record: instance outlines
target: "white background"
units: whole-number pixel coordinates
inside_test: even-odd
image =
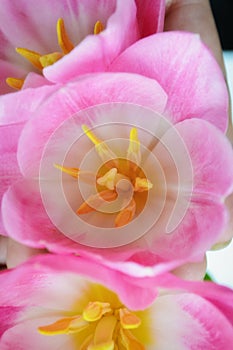
[[[207,253],[207,270],[213,279],[215,281],[230,287],[233,288],[233,241],[230,245],[223,249],[218,251],[212,251]],[[233,51],[225,51],[224,54],[224,59],[227,73],[227,77],[230,90],[231,99],[233,103]],[[233,231],[233,226],[232,229]]]

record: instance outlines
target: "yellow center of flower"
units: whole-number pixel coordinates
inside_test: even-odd
[[[42,55],[40,53],[30,50],[26,48],[16,48],[16,52],[22,56],[30,62],[33,66],[35,68],[41,71],[46,67],[53,64],[71,51],[73,50],[74,46],[67,33],[63,19],[59,18],[57,22],[57,28],[56,26],[57,35],[57,39],[61,52],[53,52],[48,54]],[[21,89],[24,83],[24,79],[20,79],[12,77],[8,77],[5,82],[11,87],[15,89]],[[103,24],[99,20],[95,24],[93,31],[94,34],[98,34],[104,30]]]
[[[111,150],[107,144],[100,139],[84,124],[82,128],[86,135],[95,146],[95,149],[102,161],[102,165],[98,170],[96,175],[82,171],[77,168],[70,168],[55,164],[55,167],[75,178],[90,184],[95,183],[96,192],[85,200],[77,210],[77,215],[82,215],[94,212],[99,212],[116,215],[115,220],[115,227],[121,227],[130,223],[143,209],[147,200],[148,192],[153,186],[153,185],[140,167],[141,157],[140,142],[138,138],[138,132],[136,128],[132,128],[130,132],[128,149],[126,153],[126,158],[120,158]]]
[[[52,336],[60,334],[72,334],[83,333],[82,342],[78,349],[81,350],[114,350],[118,349],[127,350],[142,350],[146,349],[143,345],[132,332],[140,327],[141,323],[141,319],[134,313],[123,306],[115,308],[108,302],[93,301],[88,303],[80,314],[70,317],[65,317],[60,319],[55,322],[48,325],[41,326],[37,329],[42,335]]]

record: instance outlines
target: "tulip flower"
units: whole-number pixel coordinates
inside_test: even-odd
[[[111,267],[80,257],[48,255],[49,256],[39,256],[13,270],[8,270],[0,275],[1,288],[0,295],[0,349],[7,350],[18,348],[25,350],[31,348],[35,350],[43,348],[53,350],[61,348],[87,350],[111,350],[115,349],[128,350],[143,349],[147,350],[154,349],[164,350],[171,349],[187,350],[196,349],[230,349],[233,341],[233,291],[210,283],[198,282],[186,282],[170,276],[166,271],[169,266],[157,266],[157,270],[150,268],[142,268],[136,264],[122,264]],[[140,269],[144,276],[135,275]]]
[[[128,52],[134,51],[134,58],[154,45],[146,62],[151,62],[151,78],[141,74],[114,72],[85,75],[63,86],[53,86],[41,91],[40,107],[29,94],[32,88],[15,93],[15,106],[12,102],[12,93],[1,98],[4,122],[3,131],[11,143],[14,127],[18,130],[19,140],[10,151],[7,164],[12,169],[17,169],[18,173],[11,185],[4,193],[2,207],[3,222],[6,235],[23,244],[60,253],[96,254],[114,260],[131,260],[147,265],[176,258],[178,253],[180,258],[190,262],[202,261],[206,250],[220,242],[231,239],[227,226],[231,216],[228,210],[228,200],[233,188],[233,175],[232,149],[224,134],[227,124],[228,95],[223,77],[215,61],[196,35],[184,33],[162,33],[142,40],[131,47]],[[34,114],[25,110],[19,115],[20,101],[34,107]],[[172,46],[175,40],[183,45],[181,50],[180,45]],[[119,66],[121,59],[120,55],[114,66]],[[180,60],[181,51],[186,59]],[[127,57],[127,50],[121,57]]]
[[[115,0],[105,1],[90,0],[86,1],[77,0],[67,1],[49,1],[44,0],[39,2],[20,0],[3,0],[1,4],[1,12],[0,16],[1,60],[0,80],[1,84],[0,93],[14,91],[6,85],[5,80],[10,87],[18,89],[51,84],[51,82],[65,82],[79,75],[90,72],[104,71],[115,58],[126,48],[140,38],[162,30],[165,8],[165,1],[161,0],[151,1],[132,0],[124,1]]]

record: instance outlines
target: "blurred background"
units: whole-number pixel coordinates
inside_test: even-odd
[[[223,51],[224,60],[226,68],[227,76],[228,83],[230,91],[231,99],[233,102],[233,18],[233,0],[212,0],[210,1],[216,24],[218,30]],[[229,246],[219,251],[213,251],[207,253],[207,270],[209,274],[213,279],[215,281],[233,288],[233,241]]]

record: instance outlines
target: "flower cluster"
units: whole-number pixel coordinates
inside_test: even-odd
[[[225,135],[228,118],[228,93],[222,72],[214,58],[197,34],[185,32],[163,32],[165,1],[161,0],[69,0],[37,1],[15,0],[2,0],[0,17],[1,65],[0,71],[1,177],[0,197],[1,203],[0,225],[2,237],[20,244],[23,258],[14,257],[15,264],[26,259],[25,253],[36,256],[13,269],[7,269],[0,274],[0,350],[21,349],[137,350],[230,349],[233,342],[233,293],[230,289],[202,280],[205,273],[205,252],[213,247],[225,245],[232,237],[233,150]],[[201,281],[187,281],[188,275],[196,279]]]

